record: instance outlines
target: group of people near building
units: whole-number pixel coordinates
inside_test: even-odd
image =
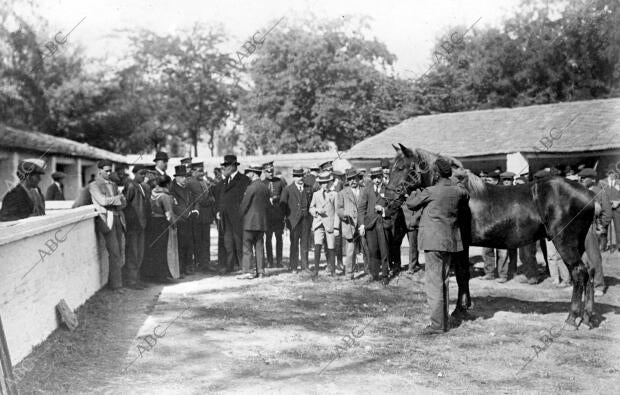
[[[292,184],[276,176],[273,162],[247,166],[243,175],[238,169],[239,163],[234,155],[226,155],[214,178],[207,178],[203,163],[192,163],[192,158],[186,158],[168,175],[168,155],[157,151],[153,165],[137,165],[132,168],[133,178],[114,176],[112,163],[106,159],[97,162],[98,174],[80,193],[73,207],[94,203],[97,211],[96,230],[104,237],[109,259],[109,287],[123,293],[123,287],[141,289],[145,286],[141,279],[150,278],[170,283],[199,269],[223,274],[242,269],[241,280],[264,277],[266,267],[284,267],[282,237],[286,228],[289,232],[290,250],[287,270],[295,272],[304,271],[314,276],[319,274],[321,256],[325,255],[327,276],[343,275],[351,279],[366,274],[370,281],[387,281],[401,270],[400,240],[395,240],[395,221],[386,215],[387,200],[385,194],[390,175],[390,162],[385,160],[367,172],[352,168],[342,172],[334,170],[330,161],[308,169],[296,168],[292,170]],[[410,246],[408,271],[413,274],[420,269],[418,250],[425,251],[426,290],[431,310],[431,322],[426,332],[437,333],[447,330],[447,290],[448,272],[453,254],[464,250],[458,224],[459,212],[468,199],[467,191],[451,178],[451,165],[440,157],[435,166],[440,180],[431,187],[412,193],[402,206]],[[619,247],[620,219],[620,186],[615,169],[611,168],[601,180],[593,168],[580,168],[577,174],[567,172],[567,178],[576,179],[591,191],[596,204],[596,216],[586,240],[586,258],[595,271],[594,285],[598,296],[604,292],[601,251]],[[0,213],[0,220],[6,221],[45,214],[45,199],[38,186],[44,170],[36,161],[23,161],[16,172],[21,183],[5,195]],[[485,274],[483,278],[506,282],[516,269],[517,251],[484,248]],[[523,282],[534,284],[540,282],[541,274],[536,259],[537,245],[518,248],[518,256],[522,262]],[[570,275],[552,243],[546,242],[550,275],[556,284],[564,287],[570,283]],[[528,181],[523,177],[499,171],[479,174],[490,183],[508,185]],[[217,262],[211,262],[210,228],[215,221],[218,232]],[[62,175],[56,173],[47,195],[63,198]],[[554,175],[553,169],[544,169],[534,175],[535,180]],[[314,263],[309,263],[309,252],[314,249]]]

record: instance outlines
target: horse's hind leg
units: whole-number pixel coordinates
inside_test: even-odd
[[[458,295],[454,312],[453,310],[452,316],[459,319],[468,317],[467,309],[471,307],[471,299],[469,291],[469,278],[470,280],[468,249],[464,251],[453,254],[453,265],[458,287]]]
[[[592,321],[593,316],[594,296],[594,268],[586,269],[587,277],[585,287],[585,310],[582,315],[583,323],[589,327],[590,329],[594,327],[594,323]]]

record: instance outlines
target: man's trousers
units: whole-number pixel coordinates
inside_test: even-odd
[[[125,251],[126,263],[124,269],[125,278],[124,285],[135,285],[139,280],[139,274],[144,255],[145,243],[145,231],[142,229],[138,230],[128,230],[126,234],[126,242]]]
[[[301,269],[308,269],[308,245],[310,238],[310,228],[307,223],[312,219],[309,215],[301,219],[290,231],[290,270],[296,270],[299,264],[300,256],[299,257],[301,251]]]
[[[119,217],[115,215],[112,228],[108,233],[104,234],[105,243],[108,254],[109,268],[109,286],[113,289],[121,288],[123,286],[122,279],[122,269],[125,263],[123,259],[123,252],[125,249],[125,234]]]
[[[210,224],[205,223],[201,222],[195,217],[192,221],[192,225],[194,245],[194,260],[196,264],[200,264],[206,267],[210,264]]]
[[[413,272],[413,268],[419,265],[419,254],[417,242],[418,234],[418,228],[414,228],[407,231],[407,235],[409,243],[409,265],[408,270]]]
[[[378,220],[374,227],[366,230],[365,237],[368,245],[369,257],[369,271],[373,279],[378,279],[380,270],[382,276],[387,276],[389,271],[389,249],[388,240],[385,230]]]
[[[265,248],[267,257],[267,261],[270,267],[274,266],[273,253],[272,239],[275,235],[276,245],[276,265],[281,266],[282,262],[283,242],[282,235],[283,233],[280,229],[275,231],[267,231],[265,234]]]
[[[431,251],[425,250],[425,283],[427,299],[430,309],[430,324],[433,328],[447,331],[449,322],[448,317],[448,308],[449,298],[448,289],[450,264],[452,259],[453,253],[441,251]]]
[[[588,231],[585,241],[585,251],[584,260],[588,266],[590,268],[594,269],[594,287],[603,290],[605,287],[602,263],[602,258],[599,244],[599,240],[594,228],[593,224]]]
[[[226,220],[224,223],[224,242],[226,253],[226,270],[230,272],[234,270],[235,266],[242,263],[243,250],[242,239],[242,233],[241,228],[237,229],[230,221]]]
[[[191,221],[184,219],[176,221],[177,231],[179,262],[179,268],[181,273],[186,273],[190,267],[193,267],[194,239]]]
[[[243,270],[245,273],[260,274],[264,274],[264,262],[263,253],[264,255],[263,247],[264,239],[263,241],[264,231],[243,230]],[[252,264],[256,261],[256,267]]]

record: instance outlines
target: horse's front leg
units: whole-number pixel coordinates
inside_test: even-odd
[[[584,291],[586,290],[588,274],[584,264],[580,262],[576,265],[572,265],[571,273],[573,282],[573,291],[571,301],[571,307],[566,323],[576,328],[578,327],[578,323],[576,321],[577,317],[581,317],[583,314],[583,301]]]
[[[587,275],[585,287],[585,310],[582,315],[582,322],[586,325],[591,329],[596,325],[592,321],[593,317],[594,295],[594,270],[595,269],[591,268],[586,270]]]
[[[466,248],[465,250],[454,255],[455,261],[453,262],[454,266],[454,270],[458,287],[458,295],[454,312],[451,314],[456,318],[465,318],[470,315],[466,312],[471,306],[471,299],[469,291],[469,281],[470,277],[469,266],[468,249]]]

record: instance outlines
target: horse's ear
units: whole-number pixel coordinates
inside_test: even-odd
[[[397,153],[401,152],[400,148],[397,146],[393,144],[392,145],[394,149]]]
[[[400,149],[403,153],[405,157],[410,158],[414,156],[414,154],[412,150],[399,143]]]

